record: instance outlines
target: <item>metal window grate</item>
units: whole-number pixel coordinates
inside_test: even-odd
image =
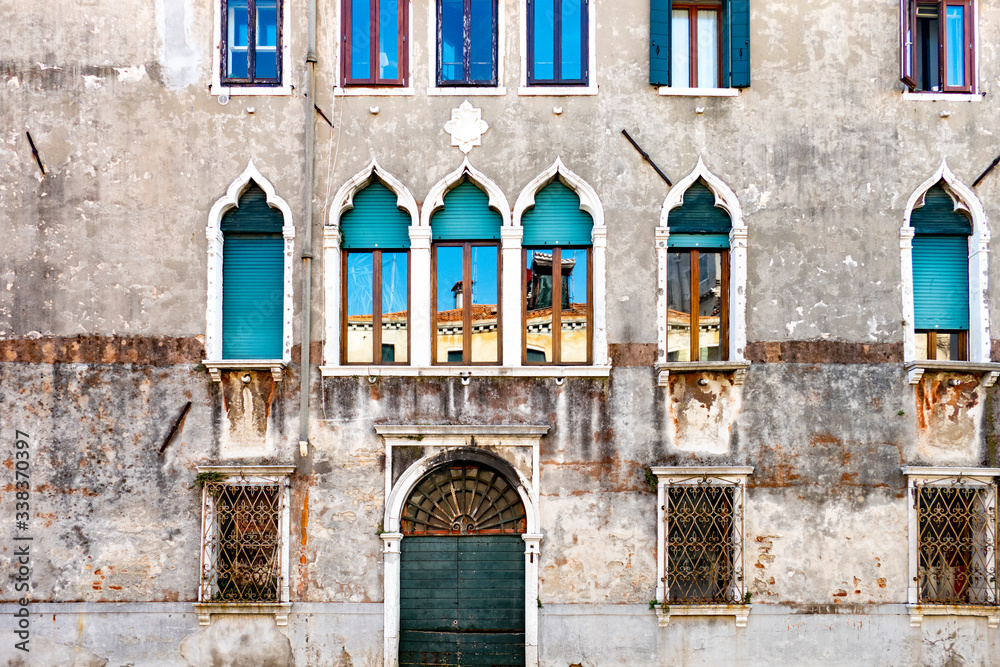
[[[282,588],[281,565],[281,527],[284,497],[283,489],[279,484],[272,482],[260,484],[240,482],[209,482],[205,484],[204,546],[201,599],[207,602],[279,602]]]
[[[996,484],[976,485],[953,479],[920,482],[916,487],[915,500],[918,528],[918,580],[919,602],[925,604],[993,605],[998,604]]]
[[[666,583],[668,604],[742,604],[744,600],[743,551],[743,487],[741,483],[709,478],[696,480],[673,480],[666,485],[666,511],[664,515],[666,541]]]
[[[526,513],[519,494],[503,475],[489,467],[472,463],[461,465],[445,465],[432,471],[419,483],[406,502],[402,518],[402,532],[407,535],[452,534],[486,534],[490,533],[519,534],[526,531]]]

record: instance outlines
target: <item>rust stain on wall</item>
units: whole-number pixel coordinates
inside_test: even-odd
[[[88,335],[69,337],[14,338],[0,340],[0,362],[44,364],[66,363],[139,364],[157,366],[184,364],[198,364],[204,358],[204,345],[197,337],[131,337]]]
[[[222,391],[224,408],[232,429],[236,430],[248,420],[252,423],[254,433],[263,438],[266,434],[268,421],[275,392],[275,383],[270,371],[222,371]],[[248,376],[249,382],[242,380]]]

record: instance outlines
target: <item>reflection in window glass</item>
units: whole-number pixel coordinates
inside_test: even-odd
[[[554,0],[536,0],[533,15],[534,23],[533,27],[534,39],[533,49],[534,67],[534,79],[550,80],[555,78],[554,58],[555,54],[555,26],[554,21],[555,15]]]
[[[441,0],[441,74],[442,80],[449,81],[463,80],[463,4],[463,0]]]
[[[494,20],[494,9],[496,0],[471,0],[470,40],[471,44],[470,59],[470,77],[471,81],[490,82],[495,82],[493,49],[495,29]]]
[[[366,79],[370,77],[370,64],[369,60],[370,48],[369,37],[371,33],[371,27],[370,4],[369,0],[351,0],[351,78],[358,79]]]
[[[561,0],[561,80],[582,79],[583,65],[581,61],[583,37],[582,33],[581,10],[581,0]]]
[[[947,53],[946,62],[947,66],[946,79],[946,86],[965,87],[965,23],[964,6],[948,6],[946,10],[946,37]]]
[[[721,253],[699,252],[699,312],[698,325],[699,361],[720,361],[720,341],[722,318],[722,274]]]
[[[462,360],[464,331],[463,324],[463,246],[436,246],[436,332],[437,362],[442,363],[454,361],[456,354],[459,362]]]
[[[227,27],[228,31],[226,76],[232,78],[248,78],[248,52],[249,18],[247,0],[230,0],[228,7]]]
[[[475,363],[494,363],[498,361],[498,296],[497,256],[498,248],[494,246],[472,246],[471,250],[472,332],[471,360]]]
[[[399,78],[398,57],[398,42],[399,38],[398,29],[398,0],[379,0],[379,79],[395,79]]]
[[[347,254],[347,292],[346,359],[348,363],[369,363],[373,361],[374,340],[373,321],[374,309],[373,292],[373,253],[352,253]]]
[[[585,363],[587,359],[588,323],[588,298],[587,249],[562,249],[561,254],[562,276],[562,298],[560,318],[561,340],[560,361],[564,363]]]
[[[671,87],[690,87],[689,22],[689,13],[687,9],[678,10],[674,9],[672,13],[671,36]]]
[[[697,12],[697,45],[698,49],[697,64],[697,87],[712,88],[719,86],[719,45],[718,41],[719,33],[718,19],[719,13],[713,10],[706,11],[702,10]]]
[[[381,334],[382,362],[387,363],[396,362],[407,363],[408,335],[407,311],[408,307],[408,287],[407,252],[386,252],[382,251],[381,256],[381,313],[382,327]]]
[[[667,355],[668,361],[690,361],[691,331],[691,271],[690,252],[668,252],[668,276],[667,280],[668,302],[668,332]]]
[[[259,79],[265,78],[270,79],[277,78],[277,5],[275,0],[258,0],[256,4],[257,14],[256,36],[257,40],[255,55],[255,77]]]
[[[552,293],[553,286],[552,253],[529,249],[526,254],[527,262],[526,281],[527,311],[526,334],[529,361],[553,362],[553,341],[552,328],[553,324]]]

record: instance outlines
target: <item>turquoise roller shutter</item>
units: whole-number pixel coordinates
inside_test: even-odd
[[[672,0],[650,0],[650,83],[654,85],[671,86],[671,71],[670,64],[671,40]]]
[[[593,221],[590,214],[580,209],[580,200],[577,194],[559,181],[554,181],[535,194],[535,205],[522,215],[522,225],[524,229],[522,245],[526,247],[535,246],[589,246],[592,242]]]
[[[677,248],[695,248],[718,249],[729,249],[729,238],[728,234],[673,234],[672,232],[668,238],[668,247]]]
[[[668,224],[672,238],[674,234],[728,234],[731,228],[731,221],[727,211],[715,206],[715,195],[700,178],[683,193],[683,205],[670,211],[668,217]]]
[[[397,206],[398,196],[379,181],[373,181],[353,197],[353,208],[344,213],[340,221],[344,249],[408,249],[410,244],[409,235],[410,215]]]
[[[266,195],[262,189],[252,182],[239,198],[238,207],[231,209],[224,214],[221,223],[221,230],[225,233],[282,233],[283,217],[280,211],[271,208],[266,201]]]
[[[470,181],[466,181],[448,192],[444,198],[444,208],[434,213],[431,222],[433,240],[438,241],[491,240],[500,238],[502,219],[499,213],[489,208],[489,196]]]
[[[911,214],[911,224],[917,235],[926,234],[958,234],[967,236],[972,233],[970,218],[955,210],[955,203],[941,185],[937,184],[928,190],[925,194],[922,207],[913,210]]]
[[[724,63],[727,71],[724,71],[724,86],[735,88],[750,87],[750,4],[749,0],[727,0],[725,9],[724,26]]]
[[[223,359],[282,359],[283,289],[283,239],[276,235],[225,235],[223,250]]]
[[[969,326],[969,288],[968,239],[963,236],[939,236],[917,235],[913,241],[912,260],[915,326],[916,330],[967,330]]]

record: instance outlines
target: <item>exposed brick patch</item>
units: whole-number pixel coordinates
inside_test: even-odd
[[[619,367],[652,366],[656,360],[657,344],[625,343],[627,344],[609,344],[612,366]]]
[[[746,350],[747,358],[754,363],[801,363],[824,364],[858,364],[903,363],[903,343],[888,343],[866,344],[820,340],[811,341],[752,342],[748,344]]]
[[[310,365],[321,365],[326,362],[323,358],[323,341],[317,341],[313,340],[310,345]],[[292,364],[299,365],[301,357],[301,345],[297,344],[292,346],[290,355]]]
[[[990,357],[991,361],[996,362],[1000,361],[1000,340],[991,340],[991,355]]]
[[[46,364],[62,363],[119,364],[137,364],[159,366],[200,363],[204,357],[204,345],[197,337],[122,337],[114,336],[82,335],[74,337],[17,338],[0,340],[0,362]]]

